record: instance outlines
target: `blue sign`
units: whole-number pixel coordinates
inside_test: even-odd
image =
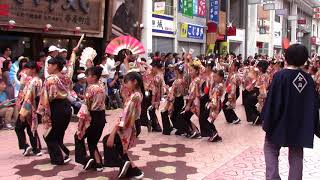
[[[183,0],[178,0],[178,12],[181,13],[182,13],[183,7]]]
[[[209,14],[209,20],[218,24],[219,22],[219,11],[220,7],[219,4],[219,0],[210,0],[210,4],[209,9],[210,9]]]
[[[203,39],[204,37],[204,27],[202,26],[200,26],[188,24],[188,35],[187,33],[188,38],[197,39]]]

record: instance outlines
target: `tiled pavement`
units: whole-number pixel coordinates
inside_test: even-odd
[[[245,121],[245,117],[242,106],[240,104],[237,109],[237,113],[243,121],[238,125],[229,125],[225,123],[223,114],[220,114],[220,118],[216,121],[217,128],[224,141],[220,143],[212,143],[206,142],[207,138],[191,140],[173,135],[169,136],[165,136],[159,133],[150,133],[144,128],[137,144],[131,151],[131,157],[138,166],[142,168],[145,174],[145,179],[167,179],[182,180],[187,179],[198,180],[202,179],[209,180],[213,179],[222,180],[260,180],[264,179],[265,168],[262,148],[263,146],[264,134],[260,127],[253,127]],[[28,179],[32,180],[43,179],[49,180],[70,179],[96,179],[100,180],[111,179],[115,179],[118,172],[118,168],[105,168],[103,172],[83,171],[81,166],[72,160],[69,164],[62,166],[53,166],[49,164],[49,157],[45,149],[43,157],[23,157],[22,152],[18,149],[16,136],[14,131],[10,131],[0,130],[0,179],[19,179],[23,180]],[[304,170],[304,179],[312,179],[316,180],[320,179],[320,141],[316,137],[315,148],[305,150]],[[281,176],[285,179],[288,173],[287,150],[281,150],[280,167]],[[65,141],[70,150],[74,150],[73,141],[73,135],[76,129],[76,123],[72,122],[69,127],[66,134]],[[114,111],[109,111],[107,117],[108,125],[104,133],[106,135],[119,113],[119,109]],[[102,151],[102,143],[99,144],[100,151]],[[74,160],[74,151],[72,151],[71,156]],[[45,146],[43,140],[41,145]]]

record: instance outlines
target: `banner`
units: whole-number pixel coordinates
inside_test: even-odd
[[[207,16],[206,15],[206,0],[198,0],[198,16],[203,17]]]
[[[173,35],[175,30],[174,25],[174,21],[172,17],[169,17],[156,14],[153,14],[152,17],[152,32],[156,33],[169,34]]]
[[[155,2],[154,5],[154,13],[159,14],[164,14],[165,13],[166,3],[164,2]]]
[[[188,38],[197,39],[203,39],[204,35],[204,27],[202,26],[188,24]]]
[[[194,16],[198,16],[198,0],[193,0],[193,14]]]
[[[182,14],[186,16],[193,17],[193,0],[183,0],[183,7]]]
[[[180,37],[183,38],[187,38],[188,36],[188,24],[184,23],[181,24],[180,33]]]
[[[219,4],[219,0],[210,0],[209,9],[210,7],[209,17],[209,21],[216,22],[214,23],[219,23],[219,10],[220,12],[219,8],[220,10],[219,6],[220,8]]]

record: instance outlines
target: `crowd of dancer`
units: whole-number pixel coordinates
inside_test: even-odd
[[[134,144],[136,139],[141,132],[141,126],[146,126],[149,132],[161,132],[165,135],[173,134],[192,139],[207,137],[209,142],[220,142],[223,138],[219,135],[214,123],[218,119],[221,109],[228,124],[236,125],[242,122],[235,112],[238,97],[242,94],[242,103],[245,109],[247,121],[255,125],[263,124],[260,117],[268,91],[274,75],[286,66],[283,55],[272,57],[257,55],[244,60],[241,55],[230,54],[226,55],[214,55],[194,57],[193,52],[184,52],[180,55],[171,53],[164,55],[159,53],[151,54],[149,60],[134,55],[128,50],[122,50],[116,58],[107,54],[98,61],[89,60],[85,69],[76,68],[78,48],[74,48],[69,59],[67,59],[67,51],[51,46],[47,55],[42,54],[43,62],[32,61],[24,57],[18,59],[20,69],[18,74],[20,87],[16,97],[10,94],[13,85],[5,77],[11,63],[8,55],[2,62],[2,78],[0,82],[0,100],[1,104],[0,113],[6,123],[11,123],[11,119],[15,119],[15,130],[18,138],[19,146],[25,156],[33,154],[42,155],[39,135],[37,130],[39,122],[43,124],[44,132],[43,136],[46,143],[52,164],[62,165],[70,161],[70,152],[63,142],[73,112],[71,107],[78,107],[77,117],[78,121],[78,129],[74,136],[75,142],[75,161],[83,165],[84,170],[93,169],[97,171],[102,171],[104,167],[120,167],[119,178],[126,177],[143,178],[143,173],[129,158],[128,151]],[[106,100],[110,94],[108,89],[115,85],[119,87],[120,98],[123,110],[111,133],[103,137],[104,161],[100,154],[97,145],[107,122],[105,114],[106,106]],[[320,57],[313,55],[303,67],[304,71],[311,74],[317,85],[318,93],[320,89]],[[199,127],[190,119],[195,115],[199,121]],[[29,137],[31,146],[26,141],[25,129]],[[82,93],[74,93],[74,87],[78,87]],[[156,114],[160,110],[162,126]],[[110,60],[113,67],[104,67]],[[87,155],[85,140],[90,154]],[[108,79],[109,74],[113,74],[112,80]],[[73,77],[77,77],[78,82],[73,82]]]

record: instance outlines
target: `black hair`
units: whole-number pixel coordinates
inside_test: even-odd
[[[144,98],[145,96],[145,90],[143,80],[141,74],[140,74],[136,72],[130,72],[126,74],[124,78],[124,82],[130,81],[134,81],[135,79],[137,82],[138,88],[139,88],[143,96],[143,99],[146,99]]]
[[[212,60],[208,60],[207,62],[206,60],[206,65],[205,63],[206,67],[210,67],[211,70],[215,65],[215,62]]]
[[[150,65],[153,67],[161,69],[163,66],[163,65],[160,61],[154,60],[156,61],[153,61]]]
[[[233,61],[234,66],[238,69],[239,69],[241,64],[239,64],[241,63],[237,61]]]
[[[85,76],[93,75],[91,76],[96,76],[97,80],[99,80],[101,76],[103,69],[102,67],[98,66],[94,67],[91,67],[87,69],[85,73],[87,75]]]
[[[309,54],[307,49],[304,45],[300,44],[293,44],[286,50],[285,54],[285,58],[288,64],[288,65],[292,65],[298,67],[299,67],[305,64],[305,63],[308,59],[308,54]]]
[[[28,59],[26,58],[22,58],[19,63],[19,69],[16,75],[17,75],[18,80],[20,80],[21,76],[20,78],[20,72],[24,69],[24,65],[23,64],[28,62]]]
[[[9,67],[9,66],[11,62],[11,60],[5,60],[3,63],[2,73],[3,73],[10,70]]]
[[[141,61],[146,62],[146,59],[145,58],[141,58]]]
[[[183,74],[184,72],[184,64],[181,63],[181,64],[176,65],[175,69],[177,70],[179,74]]]
[[[269,64],[266,60],[262,60],[258,62],[257,67],[259,67],[261,69],[262,73],[266,73],[266,72],[268,68]]]
[[[9,47],[4,47],[1,51],[2,55],[3,54],[9,49],[12,49]]]
[[[160,52],[158,51],[154,53],[154,56],[158,56],[156,57],[160,56]]]
[[[226,77],[225,76],[224,71],[220,69],[220,71],[219,69],[216,73],[222,78]]]
[[[39,67],[37,65],[34,61],[30,61],[26,63],[24,67],[30,69],[35,69],[37,73],[40,71]]]
[[[61,70],[63,69],[65,64],[66,64],[66,62],[64,58],[60,56],[56,56],[58,57],[53,58],[48,61],[48,64],[56,64],[59,71],[63,71]]]

